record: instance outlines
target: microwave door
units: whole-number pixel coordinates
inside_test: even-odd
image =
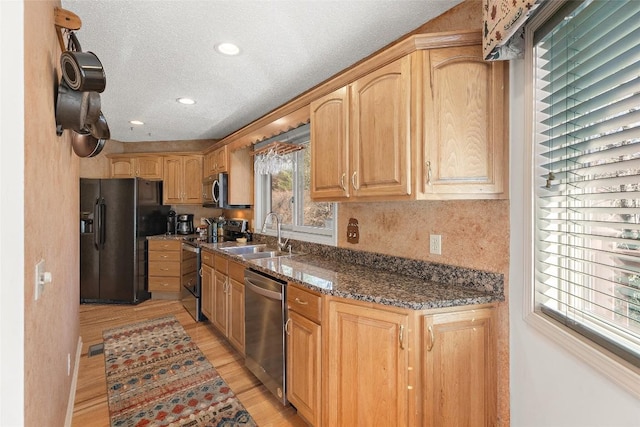
[[[215,205],[219,206],[220,204],[220,183],[218,179],[214,180],[212,185],[211,188],[212,198]]]

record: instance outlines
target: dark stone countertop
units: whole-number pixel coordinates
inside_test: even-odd
[[[239,245],[233,242],[222,243],[201,243],[200,247],[225,256],[235,261],[244,263],[247,267],[286,281],[293,282],[307,288],[323,294],[398,307],[417,310],[492,303],[504,300],[502,281],[502,275],[482,272],[469,280],[469,270],[426,263],[419,261],[384,257],[375,267],[353,262],[344,257],[338,260],[314,254],[297,254],[278,257],[246,260],[237,255],[230,254],[220,248]],[[416,269],[427,268],[429,272],[415,272]],[[404,274],[399,271],[408,271],[413,274]],[[428,279],[429,275],[440,280]]]

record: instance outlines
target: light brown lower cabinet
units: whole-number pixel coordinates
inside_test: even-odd
[[[213,326],[220,331],[239,352],[244,355],[244,323],[244,265],[210,253],[203,250],[203,262],[201,275],[202,279],[202,293],[201,298],[203,314],[208,318]],[[205,256],[209,261],[205,261]]]
[[[423,317],[423,411],[424,415],[422,426],[450,426],[487,427],[496,425],[497,405],[494,308],[484,308],[482,309],[427,315]]]
[[[300,414],[311,426],[496,426],[497,409],[495,311],[492,305],[417,311],[333,297],[316,295],[290,283],[287,292],[288,319],[287,326],[287,397]]]
[[[324,389],[323,396],[326,400],[326,412],[323,417],[323,425],[330,426],[409,426],[409,420],[409,327],[409,314],[400,310],[388,309],[381,306],[354,304],[340,300],[328,299],[328,322],[323,324],[323,330],[328,332],[325,340],[323,373]]]
[[[322,379],[321,362],[321,297],[311,292],[302,289],[290,283],[287,288],[287,298],[288,318],[285,327],[287,334],[287,398],[297,410],[298,414],[311,425],[317,427],[321,425],[321,383]]]

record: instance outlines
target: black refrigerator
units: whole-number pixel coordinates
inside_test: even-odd
[[[146,236],[165,233],[167,217],[170,206],[162,206],[162,182],[132,178],[128,179],[80,179],[80,302],[119,303],[139,303],[150,297],[147,287],[147,245]]]

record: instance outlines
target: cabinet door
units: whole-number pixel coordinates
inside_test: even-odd
[[[287,324],[287,396],[289,400],[296,408],[299,414],[313,426],[320,426],[321,369],[320,365],[321,355],[321,333],[320,326],[296,312],[289,311],[289,320]]]
[[[178,204],[182,202],[182,180],[183,170],[182,172],[183,164],[181,156],[169,156],[164,159],[163,197],[163,204]]]
[[[403,196],[411,194],[411,146],[410,142],[411,56],[406,56],[359,79],[351,85],[350,145],[351,167],[349,180],[355,196]]]
[[[439,426],[450,425],[487,427],[496,425],[496,399],[495,340],[493,328],[493,309],[485,309],[425,316],[423,324],[424,330],[424,400],[423,405],[425,417],[424,426]]]
[[[201,269],[201,308],[202,312],[208,319],[212,319],[213,293],[214,269],[207,265],[202,264]]]
[[[310,117],[311,129],[310,133],[311,153],[311,197],[316,200],[339,200],[350,196],[349,181],[350,177],[349,170],[348,136],[349,116],[349,103],[347,87],[343,87],[311,103],[310,108]]]
[[[213,325],[226,336],[227,334],[227,318],[228,314],[227,309],[227,296],[228,280],[227,276],[219,272],[215,271],[214,276],[215,276],[213,292],[213,311],[212,316],[210,319]]]
[[[146,179],[153,180],[163,180],[163,165],[162,158],[157,156],[141,156],[135,158],[136,166],[136,176]]]
[[[228,338],[231,343],[240,353],[244,354],[244,333],[245,327],[244,304],[244,284],[236,280],[229,278],[228,307],[229,305],[228,334]]]
[[[326,352],[328,359],[326,373],[323,373],[323,380],[327,382],[327,390],[323,395],[327,400],[327,426],[408,426],[408,343],[404,342],[406,338],[408,319],[407,315],[366,306],[355,305],[330,299],[328,312],[329,324],[322,327],[329,327]]]
[[[228,147],[224,146],[214,152],[215,165],[215,169],[216,173],[228,172]]]
[[[425,167],[424,192],[436,194],[472,194],[469,198],[477,198],[483,194],[506,197],[507,160],[505,131],[509,128],[505,105],[506,87],[504,61],[487,62],[483,60],[481,45],[430,50],[424,53],[424,103]]]
[[[110,173],[111,178],[130,178],[135,177],[135,167],[134,162],[132,158],[111,158],[110,161]]]
[[[245,148],[233,151],[228,154],[228,200],[230,205],[253,205],[254,190],[253,167],[253,159],[248,148]]]
[[[202,156],[184,156],[183,159],[184,164],[183,167],[183,196],[182,203],[189,204],[202,204]]]

